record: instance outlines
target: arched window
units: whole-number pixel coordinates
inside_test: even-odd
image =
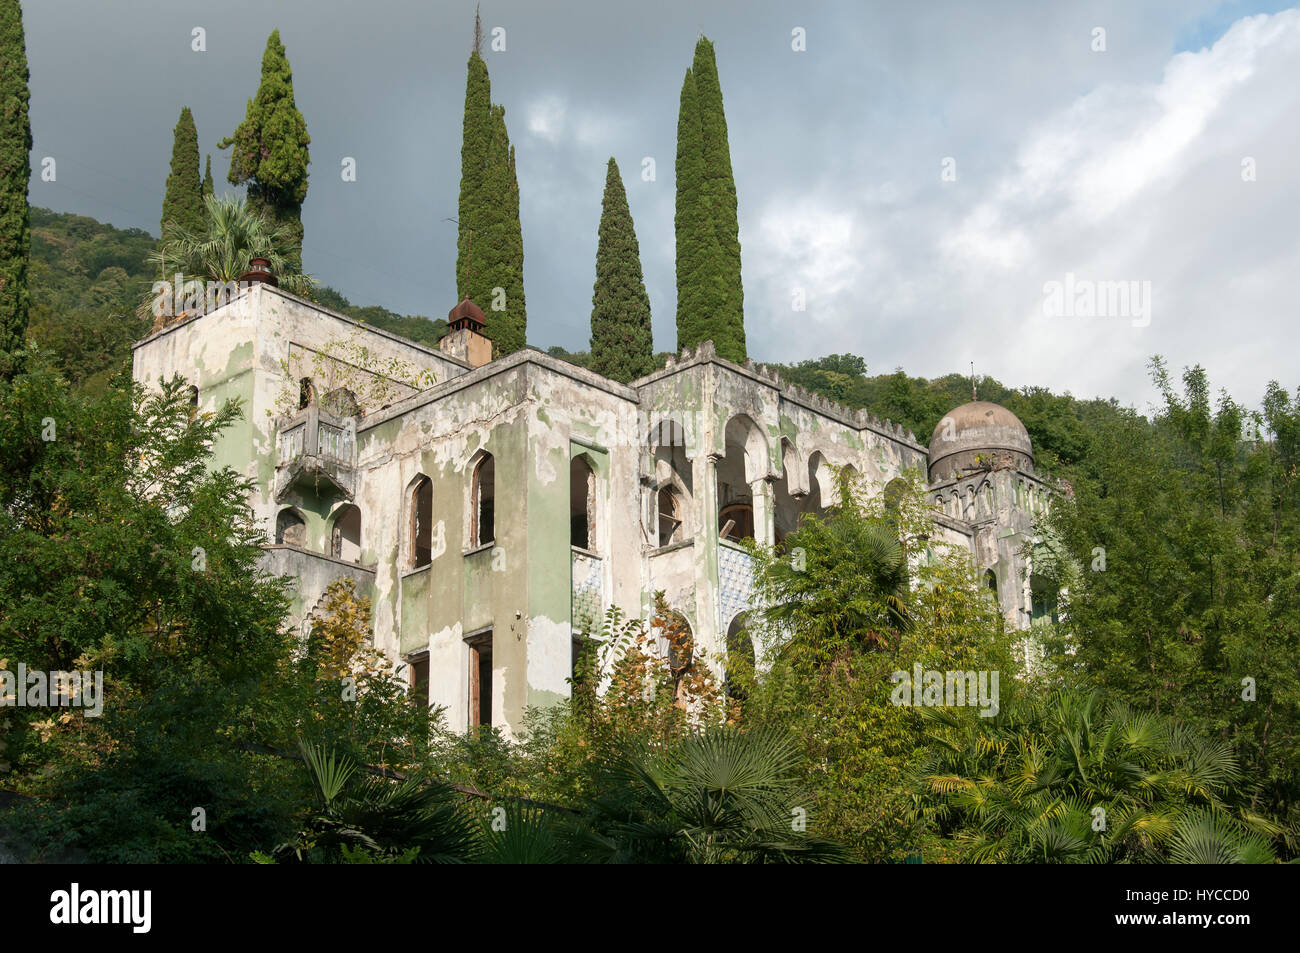
[[[420,475],[411,486],[409,512],[410,564],[411,568],[419,568],[430,565],[432,558],[432,481],[428,476]]]
[[[808,456],[807,475],[809,491],[804,504],[804,512],[818,514],[824,512],[826,501],[835,499],[832,475],[824,456],[820,451],[814,451]]]
[[[199,405],[199,392],[196,386],[191,385],[188,389],[189,401],[189,421],[194,421],[197,417]]]
[[[727,634],[727,664],[724,676],[724,689],[726,696],[742,702],[746,696],[745,684],[752,678],[755,666],[755,655],[753,643],[748,630],[748,612],[741,612],[730,623]]]
[[[773,484],[773,520],[774,542],[779,547],[783,545],[786,537],[798,528],[802,514],[802,506],[807,494],[806,484],[801,481],[802,475],[797,448],[789,437],[781,437],[782,470],[780,476]]]
[[[752,505],[748,503],[738,503],[723,507],[719,514],[719,537],[735,542],[739,542],[747,538],[754,539],[754,522]]]
[[[883,493],[885,512],[891,514],[897,514],[907,490],[907,482],[901,478],[894,478],[885,485]]]
[[[718,529],[720,537],[736,541],[754,537],[753,485],[767,473],[769,466],[767,444],[761,430],[747,415],[733,416],[726,426],[724,434],[725,456],[716,465],[718,516]]]
[[[359,564],[361,557],[361,513],[358,507],[348,503],[337,511],[332,525],[330,554],[335,558]]]
[[[306,546],[306,528],[305,521],[299,513],[290,507],[279,512],[277,519],[275,540],[277,544],[286,544],[302,547]]]
[[[494,460],[493,455],[485,453],[474,470],[471,488],[471,530],[470,535],[472,547],[483,546],[495,541],[494,499],[495,497]]]
[[[996,575],[992,569],[985,570],[983,579],[985,588],[991,591],[994,599],[998,600],[998,584]]]
[[[323,395],[320,404],[327,412],[341,417],[354,416],[360,415],[361,409],[358,401],[353,391],[347,388],[337,388]]]
[[[314,400],[314,386],[311,377],[305,377],[300,380],[299,399],[299,409],[305,409]]]
[[[594,550],[596,541],[595,518],[596,481],[594,472],[586,456],[580,455],[573,458],[570,465],[570,511],[571,545],[586,550]]]
[[[665,546],[679,541],[682,523],[680,516],[677,494],[672,487],[664,487],[657,493],[658,527],[658,546]]]

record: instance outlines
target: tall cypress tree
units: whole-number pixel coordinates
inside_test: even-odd
[[[718,355],[742,363],[746,356],[737,203],[720,85],[712,43],[702,36],[697,44],[693,66],[686,73],[680,98],[676,176],[677,182],[676,233],[677,237],[678,347],[693,346],[706,339],[713,339]]]
[[[286,256],[290,269],[300,272],[302,238],[301,207],[308,189],[309,137],[304,118],[295,103],[290,65],[277,29],[270,34],[262,62],[260,84],[255,98],[248,101],[246,116],[232,135],[217,144],[224,149],[233,145],[228,180],[233,186],[248,182],[248,201],[275,222],[288,225],[295,237],[292,248]]]
[[[209,153],[206,157],[206,161],[204,177],[202,183],[202,197],[214,196],[215,192],[213,179],[211,169],[211,157]]]
[[[482,296],[482,288],[474,280],[485,244],[480,217],[485,177],[492,137],[492,113],[490,97],[490,83],[486,65],[476,49],[469,57],[462,139],[462,169],[458,214],[458,251],[456,276],[458,293],[461,297],[469,296],[485,309],[489,302]]]
[[[30,216],[27,197],[30,175],[30,153],[32,142],[28,110],[29,80],[21,7],[18,0],[0,0],[0,378],[11,379],[20,369],[28,320],[30,300],[27,278],[31,241]]]
[[[462,137],[462,173],[459,201],[458,255],[456,277],[459,296],[468,296],[483,308],[487,319],[485,333],[493,342],[498,356],[520,349],[526,345],[526,307],[523,283],[523,250],[515,156],[506,131],[503,107],[492,104],[488,70],[480,54],[481,26],[476,12],[474,48],[469,58]]]
[[[202,232],[206,221],[202,199],[202,184],[199,174],[199,156],[196,126],[190,109],[186,106],[182,108],[178,122],[175,127],[171,162],[162,209],[161,225],[164,233],[168,222],[194,233]]]
[[[654,368],[653,343],[650,305],[644,282],[638,244],[624,186],[615,159],[610,157],[607,168],[607,178],[602,204],[591,321],[591,368],[606,377],[626,383],[650,373]]]
[[[502,333],[493,338],[502,354],[507,354],[526,346],[526,306],[523,276],[523,248],[520,212],[520,196],[517,178],[515,149],[509,142],[505,121],[505,108],[499,106],[494,109],[494,148],[507,155],[505,175],[503,181],[503,213],[501,225],[502,255],[502,286],[506,293],[504,312],[493,312]]]
[[[704,36],[697,41],[693,70],[696,81],[703,136],[704,158],[709,185],[708,198],[712,206],[710,215],[720,251],[721,273],[725,303],[724,319],[732,328],[732,343],[740,348],[735,360],[744,361],[745,343],[741,255],[738,233],[738,204],[730,153],[727,127],[713,44]]]

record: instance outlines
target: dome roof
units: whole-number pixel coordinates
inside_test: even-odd
[[[976,468],[976,456],[1009,456],[1015,464],[1032,472],[1033,451],[1028,431],[1015,414],[998,404],[976,400],[957,407],[940,420],[934,431],[929,444],[929,468],[932,481],[944,480],[954,475],[957,470]]]

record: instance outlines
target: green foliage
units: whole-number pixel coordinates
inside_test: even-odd
[[[149,331],[150,319],[137,315],[137,307],[158,274],[148,258],[156,249],[156,239],[139,229],[120,230],[89,218],[35,208],[31,210],[32,232],[32,258],[29,276],[32,296],[30,339],[47,352],[55,367],[68,382],[91,393],[102,393],[111,377],[130,367],[130,345]]]
[[[575,365],[581,367],[592,369],[593,358],[590,352],[583,351],[571,352],[559,346],[551,346],[546,349],[546,353],[551,356]]]
[[[147,299],[158,272],[156,261],[157,240],[142,230],[117,228],[80,216],[32,208],[32,257],[29,275],[32,299],[29,339],[43,349],[51,363],[70,384],[91,394],[102,394],[112,376],[130,368],[131,345],[149,332],[154,317],[139,305]],[[298,290],[328,307],[426,346],[435,346],[446,330],[446,320],[400,315],[379,306],[357,306],[332,288],[319,286]],[[193,277],[205,273],[185,271]]]
[[[483,197],[487,159],[492,138],[492,111],[490,81],[486,65],[476,49],[469,57],[462,133],[461,174],[458,213],[459,224],[456,281],[461,297],[467,295],[470,287],[473,244],[478,236],[478,214]]]
[[[893,673],[921,665],[925,670],[997,671],[1004,685],[1017,672],[1000,612],[976,579],[967,555],[930,541],[925,493],[917,479],[886,509],[880,496],[866,498],[841,473],[839,505],[822,517],[807,516],[778,551],[755,550],[755,583],[758,603],[768,608],[752,614],[751,629],[759,633],[770,668],[743,687],[741,725],[784,727],[798,742],[802,756],[801,778],[810,796],[809,830],[851,847],[860,858],[876,861],[895,859],[935,842],[924,826],[909,821],[905,812],[912,796],[908,775],[924,748],[923,725],[915,710],[892,703]]]
[[[28,284],[28,271],[31,248],[31,229],[27,198],[30,173],[31,128],[28,112],[29,94],[28,83],[29,77],[20,0],[0,0],[0,378],[10,377],[20,369],[31,299]]]
[[[262,536],[248,507],[248,483],[234,471],[209,469],[212,443],[240,414],[234,403],[192,419],[186,383],[177,377],[150,393],[123,380],[101,397],[74,393],[32,352],[26,372],[0,390],[0,659],[42,670],[97,670],[103,673],[104,711],[97,719],[72,708],[55,717],[24,708],[5,715],[6,757],[15,783],[44,796],[28,819],[38,853],[73,844],[99,861],[194,861],[245,852],[276,828],[281,811],[276,774],[234,746],[234,729],[266,692],[263,679],[286,659],[290,648],[281,630],[286,604],[282,581],[259,574]],[[195,806],[207,810],[212,822],[203,836],[190,827]]]
[[[643,278],[638,244],[623,184],[615,160],[611,157],[608,163],[606,185],[602,205],[591,323],[591,368],[606,377],[626,384],[655,370],[650,305]]]
[[[457,286],[461,297],[468,297],[483,309],[486,317],[485,335],[492,340],[496,356],[507,354],[526,346],[526,307],[523,282],[523,250],[514,148],[509,143],[504,107],[491,104],[489,76],[481,56],[475,50],[469,58],[462,145],[462,174],[459,207]]]
[[[204,175],[201,186],[201,198],[215,195],[214,181],[212,176],[211,165],[211,156],[209,153],[206,158]]]
[[[797,384],[852,408],[865,408],[910,430],[922,444],[926,444],[939,421],[951,410],[971,399],[971,381],[966,375],[952,374],[930,380],[910,377],[901,369],[886,375],[868,376],[864,359],[852,354],[834,354],[792,365],[772,365],[787,382]],[[978,380],[978,398],[1001,404],[1021,418],[1032,438],[1037,468],[1051,473],[1062,465],[1077,462],[1091,454],[1093,431],[1116,420],[1122,412],[1115,400],[1079,400],[1067,394],[1059,395],[1039,387],[1012,389],[987,376]]]
[[[721,92],[712,43],[703,37],[698,40],[692,67],[686,71],[680,98],[676,168],[677,314],[678,348],[694,347],[704,340],[712,339],[719,356],[742,364],[746,358],[742,283],[736,195]]]
[[[920,794],[915,810],[956,843],[963,861],[1033,863],[1271,862],[1275,859],[1264,832],[1278,829],[1247,812],[1235,813],[1228,803],[1242,777],[1229,745],[1200,737],[1183,722],[1103,702],[1101,696],[1064,690],[1051,697],[1021,692],[990,719],[951,709],[922,709],[932,727],[930,751],[915,775]]]
[[[445,318],[431,319],[422,315],[401,315],[377,305],[365,306],[354,305],[340,293],[330,287],[319,285],[312,290],[310,297],[322,305],[371,325],[398,335],[408,340],[434,348],[447,331],[448,323]]]
[[[1200,366],[1184,372],[1182,393],[1176,391],[1162,362],[1156,360],[1152,372],[1165,404],[1150,422],[1129,413],[1093,430],[1089,457],[1065,471],[1072,492],[1054,501],[1050,522],[1071,567],[1066,583],[1057,666],[1107,688],[1115,697],[1170,717],[1234,748],[1253,785],[1249,799],[1253,810],[1279,819],[1294,831],[1300,822],[1300,678],[1294,662],[1300,655],[1300,481],[1297,472],[1300,402],[1270,382],[1261,414],[1249,414],[1224,393],[1212,404],[1209,380]],[[1248,421],[1258,429],[1251,440],[1244,429]]]
[[[266,215],[273,223],[285,226],[291,239],[285,253],[290,274],[302,269],[302,237],[301,208],[308,189],[309,136],[304,118],[295,103],[290,65],[277,28],[270,33],[262,62],[260,83],[255,98],[248,101],[246,115],[233,134],[218,143],[218,148],[233,147],[227,181],[234,185],[248,183],[248,204]]]
[[[294,270],[294,252],[295,232],[287,224],[273,222],[255,204],[236,195],[204,198],[204,230],[194,232],[172,222],[166,225],[162,246],[150,259],[160,266],[166,266],[187,275],[223,282],[236,282],[249,270],[252,258],[261,257],[269,260],[271,271],[285,290],[299,294],[310,292],[315,279]],[[181,289],[174,289],[177,297],[181,297]]]
[[[370,862],[393,863],[461,863],[473,854],[473,839],[458,797],[449,789],[414,776],[396,782],[378,777],[363,777],[358,765],[350,758],[304,742],[299,745],[315,792],[315,804],[299,822],[300,828],[293,838],[276,847],[270,856],[281,862],[342,863]]]
[[[486,864],[553,864],[582,862],[586,859],[573,845],[574,837],[566,820],[552,812],[512,798],[500,804],[491,805],[489,811],[481,815],[477,832],[480,846],[475,862]]]
[[[784,652],[832,657],[847,649],[858,650],[888,643],[893,631],[906,629],[912,622],[906,606],[908,575],[904,549],[895,526],[888,522],[846,516],[842,509],[821,517],[813,513],[803,518],[797,531],[786,538],[783,556],[761,559],[759,580],[766,596],[763,617],[773,631],[790,636],[782,642]],[[845,478],[841,476],[842,506],[854,507]],[[843,572],[852,565],[854,572]]]
[[[200,179],[198,170],[199,156],[197,131],[191,111],[188,106],[182,108],[175,130],[170,168],[163,202],[160,228],[163,235],[167,235],[169,223],[189,232],[197,233],[203,231],[205,215],[203,203],[204,185]],[[160,273],[166,275],[165,266]],[[210,161],[209,157],[209,179],[210,183]]]
[[[731,726],[687,735],[666,749],[628,746],[603,767],[602,790],[585,811],[586,844],[595,859],[620,863],[769,863],[838,862],[849,856],[834,843],[807,836],[800,827],[807,799],[801,788],[799,745],[785,733],[774,729],[743,731]]]
[[[241,413],[234,402],[192,419],[186,383],[177,376],[152,393],[126,383],[98,398],[70,394],[51,370],[39,365],[0,392],[0,501],[0,653],[41,668],[69,668],[84,653],[118,673],[145,680],[161,655],[176,660],[202,658],[231,673],[256,671],[275,656],[282,584],[258,575],[262,536],[248,508],[246,480],[231,469],[208,471],[207,463],[213,442]]]

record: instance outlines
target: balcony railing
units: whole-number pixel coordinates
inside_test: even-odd
[[[353,499],[356,489],[356,418],[339,418],[322,411],[317,405],[313,404],[281,422],[275,493],[277,501],[283,501],[294,488],[310,489],[314,492],[341,496],[349,500]]]

